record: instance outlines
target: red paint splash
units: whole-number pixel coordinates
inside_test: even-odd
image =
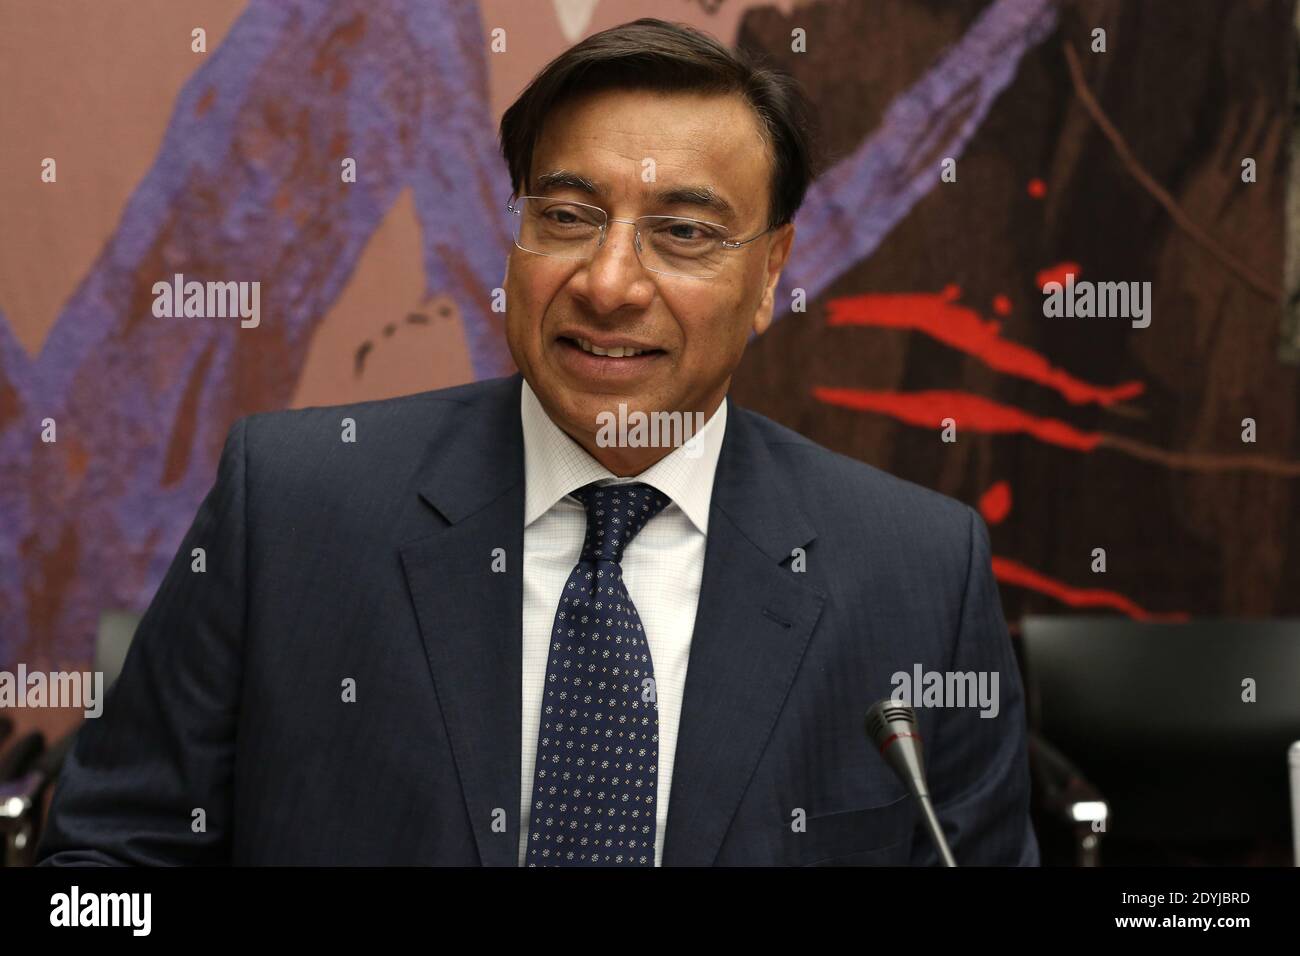
[[[959,434],[962,429],[990,433],[1026,433],[1046,443],[1081,452],[1091,452],[1102,442],[1100,433],[1083,432],[1060,420],[1035,416],[1014,407],[1002,404],[971,393],[955,391],[923,391],[917,392],[873,391],[839,388],[814,387],[812,394],[817,401],[859,411],[884,413],[908,424],[938,429],[945,418],[954,419]]]
[[[1024,433],[1041,441],[1076,451],[1090,452],[1101,446],[1174,470],[1181,469],[1205,472],[1247,470],[1287,477],[1300,477],[1300,463],[1249,455],[1232,456],[1187,452],[1172,452],[1109,433],[1081,431],[1057,419],[1039,417],[970,393],[939,391],[901,393],[897,392],[815,387],[810,392],[817,401],[858,411],[883,413],[907,424],[928,428],[940,428],[945,417],[953,419],[959,432],[963,429],[989,433]]]
[[[1186,621],[1191,616],[1185,612],[1150,612],[1123,595],[1110,590],[1077,588],[1042,574],[1013,560],[994,556],[991,561],[995,577],[1000,583],[1021,587],[1053,598],[1071,607],[1082,608],[1107,608],[1121,612],[1136,620],[1157,621]]]
[[[992,301],[992,307],[994,312],[999,315],[1004,316],[1010,315],[1013,307],[1010,298],[1003,294],[997,294]]]
[[[1038,287],[1042,290],[1049,282],[1056,282],[1064,284],[1066,274],[1073,274],[1077,279],[1081,273],[1081,266],[1077,263],[1068,261],[1053,265],[1037,273],[1036,280]]]
[[[1073,405],[1092,403],[1107,406],[1132,398],[1144,392],[1143,383],[1133,381],[1110,387],[1088,383],[1051,364],[1040,352],[1001,337],[999,322],[985,320],[974,310],[955,303],[962,290],[950,284],[940,293],[867,294],[833,299],[828,304],[828,326],[858,325],[919,331],[947,345],[977,357],[994,370],[1031,381],[1056,391]]]
[[[1046,183],[1040,178],[1035,178],[1030,180],[1027,186],[1027,192],[1030,197],[1036,199],[1041,199],[1045,197],[1047,190]]]
[[[981,495],[978,504],[979,511],[988,524],[997,524],[1002,522],[1007,516],[1011,510],[1012,498],[1009,484],[1003,480],[995,483]]]

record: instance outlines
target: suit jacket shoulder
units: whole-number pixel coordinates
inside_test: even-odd
[[[750,410],[732,407],[760,434],[812,524],[822,532],[850,530],[870,555],[881,550],[907,562],[951,564],[956,561],[964,575],[972,546],[972,534],[987,533],[980,516],[969,505],[951,497],[893,475],[867,463],[833,451],[784,426]]]
[[[265,505],[283,515],[283,509],[302,512],[304,519],[332,514],[336,521],[347,521],[350,513],[360,522],[373,522],[377,510],[415,498],[406,492],[422,488],[430,474],[460,471],[460,481],[491,467],[480,458],[508,459],[518,444],[518,386],[513,378],[500,378],[388,399],[258,413],[244,419],[234,427],[243,427],[251,508]],[[253,513],[250,518],[274,520],[272,515]]]

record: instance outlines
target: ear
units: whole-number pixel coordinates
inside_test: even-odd
[[[753,328],[756,334],[762,335],[772,323],[773,315],[775,290],[782,271],[792,249],[795,231],[794,223],[787,223],[774,231],[770,244],[765,273],[765,285],[762,297],[753,319]]]

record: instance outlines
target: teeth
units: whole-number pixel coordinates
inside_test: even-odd
[[[628,347],[614,347],[610,349],[603,349],[593,345],[589,340],[578,339],[578,344],[582,350],[592,354],[617,358],[634,356],[642,354],[645,350],[636,349]]]

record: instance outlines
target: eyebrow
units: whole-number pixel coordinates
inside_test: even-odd
[[[738,218],[735,208],[712,187],[707,185],[685,185],[665,188],[653,193],[651,199],[655,205],[688,205],[711,211],[720,217],[734,219]],[[533,188],[539,193],[565,188],[575,189],[593,197],[605,197],[608,193],[604,186],[569,170],[559,169],[537,175]]]

